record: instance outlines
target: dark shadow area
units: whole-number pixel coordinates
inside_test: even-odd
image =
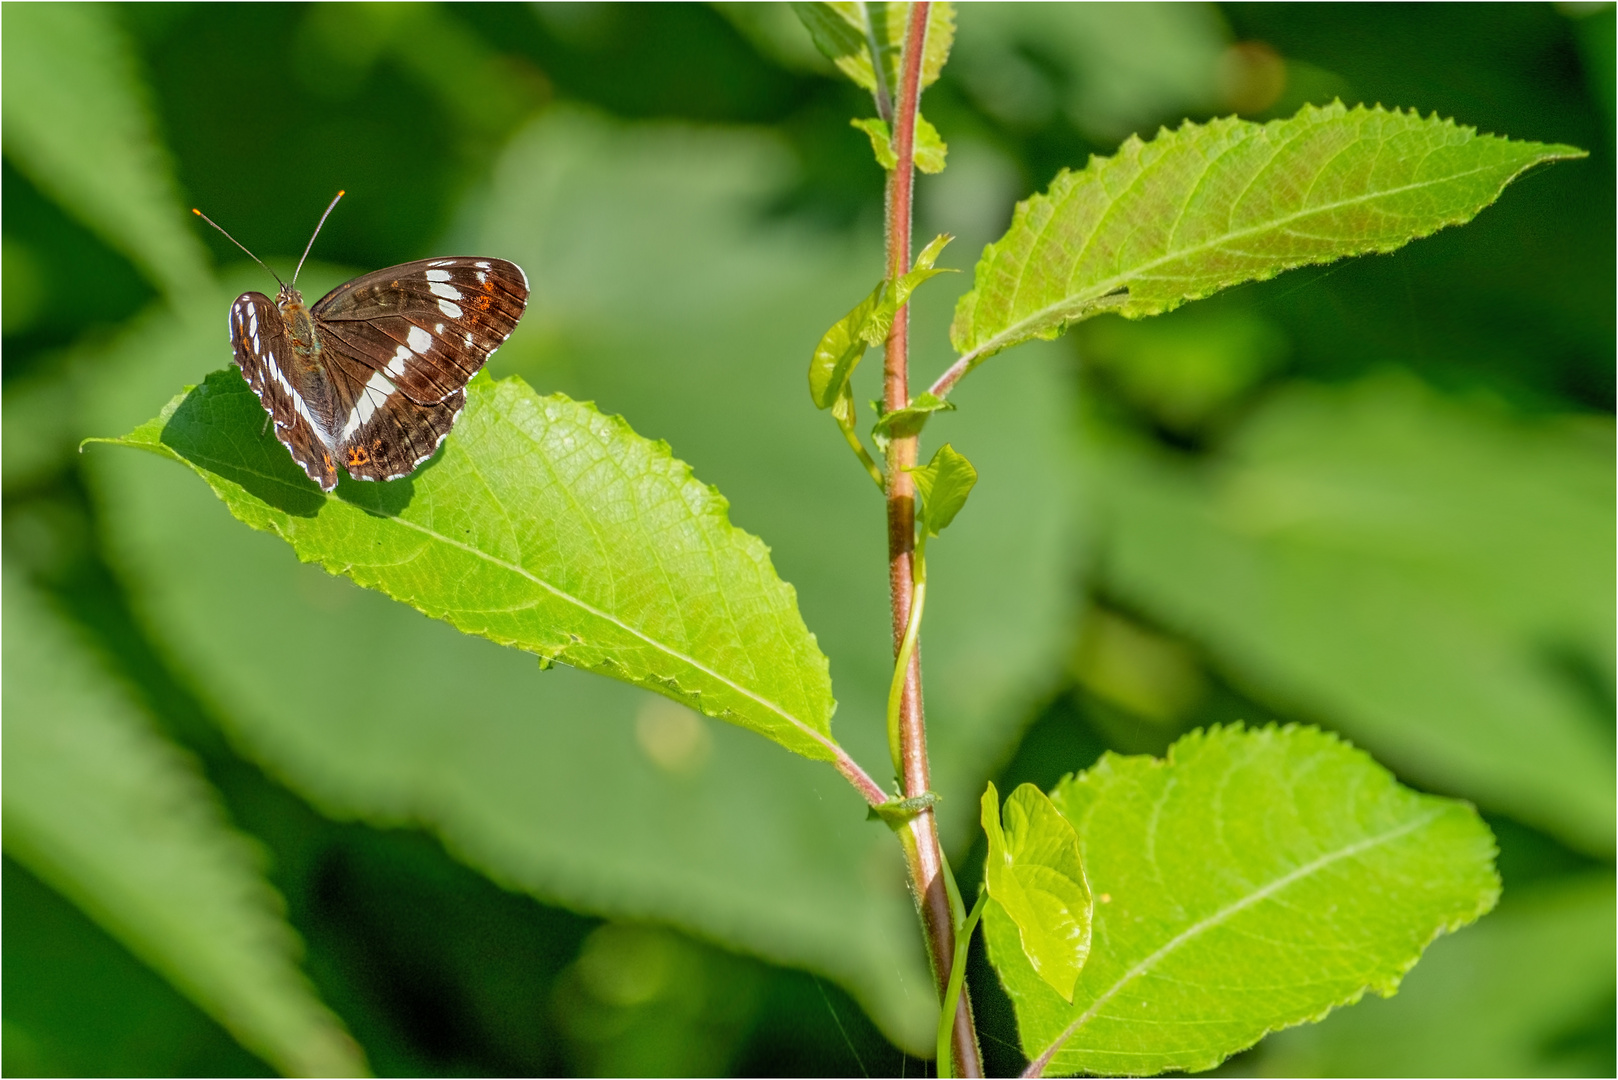
[[[242,487],[247,493],[278,510],[297,517],[315,517],[328,498],[266,426],[267,413],[235,366],[212,373],[181,402],[162,429],[161,441],[186,460]]]

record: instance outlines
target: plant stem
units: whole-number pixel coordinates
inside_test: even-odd
[[[893,148],[898,161],[889,175],[886,205],[888,278],[896,281],[910,266],[914,171],[914,137],[919,105],[921,72],[930,4],[920,1],[910,5],[893,129]],[[934,813],[929,807],[916,815],[906,827],[903,848],[941,1002],[946,995],[955,952],[955,925],[945,881],[946,871]],[[902,653],[914,595],[915,487],[908,468],[917,462],[917,436],[909,435],[891,440],[887,454],[887,508],[890,592],[895,659]],[[904,671],[899,713],[900,780],[906,798],[928,792],[930,782],[921,691],[919,643],[912,648]],[[885,347],[884,406],[889,412],[908,405],[908,306],[897,311]],[[954,1011],[951,1043],[957,1076],[981,1077],[982,1065],[973,1025],[969,996],[963,992]]]

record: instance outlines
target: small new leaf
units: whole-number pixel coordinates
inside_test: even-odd
[[[878,283],[871,293],[824,334],[814,353],[809,371],[809,385],[812,398],[817,408],[824,410],[833,407],[868,346],[881,343],[881,335],[871,341],[869,325],[873,314],[877,309],[888,282]]]
[[[948,148],[934,126],[918,113],[913,148],[913,158],[916,169],[928,174],[939,174],[945,167]],[[865,132],[870,139],[875,158],[881,167],[890,171],[897,166],[897,155],[891,144],[891,135],[888,124],[879,118],[851,120],[851,126]]]
[[[910,404],[903,408],[880,414],[872,430],[872,438],[884,451],[891,440],[919,434],[932,412],[955,410],[955,404],[924,391],[911,400]],[[873,402],[873,406],[880,408],[881,402]]]
[[[956,273],[954,268],[935,268],[934,263],[943,249],[954,237],[949,234],[939,234],[916,258],[912,270],[897,279],[883,300],[872,312],[865,330],[866,339],[871,345],[881,344],[886,338],[899,309],[908,303],[909,298],[920,284],[941,273]]]
[[[966,458],[946,443],[936,453],[928,466],[909,469],[923,498],[922,522],[929,535],[938,535],[950,524],[966,502],[977,480],[976,470]],[[921,397],[932,398],[927,393]]]
[[[1031,784],[1023,784],[1006,800],[1003,829],[997,791],[992,782],[982,796],[981,815],[989,847],[984,880],[990,897],[1017,926],[1023,954],[1043,980],[1066,1001],[1072,1002],[1074,985],[1090,951],[1093,900],[1083,871],[1076,832],[1048,798]]]
[[[955,271],[951,269],[935,269],[934,264],[945,246],[954,238],[948,234],[940,234],[919,253],[910,272],[903,275],[889,287],[886,281],[879,283],[870,294],[827,331],[816,348],[809,371],[810,392],[818,409],[830,409],[843,393],[867,347],[882,345],[898,310],[921,283],[938,274]]]
[[[911,5],[902,2],[824,2],[816,3],[794,3],[792,7],[809,32],[817,48],[851,80],[874,95],[890,94],[899,83],[906,20]],[[924,88],[936,80],[949,55],[955,31],[953,4],[937,1],[930,6],[920,85]],[[882,58],[880,80],[873,59],[873,48]]]

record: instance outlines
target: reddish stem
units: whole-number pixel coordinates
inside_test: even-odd
[[[889,176],[887,198],[888,278],[893,281],[908,270],[910,265],[914,174],[914,139],[921,87],[921,72],[930,4],[918,1],[910,6],[892,143],[898,161]],[[903,846],[941,1000],[944,996],[955,950],[955,927],[945,879],[946,871],[933,810],[927,808],[911,820]],[[906,469],[916,463],[917,439],[914,435],[892,440],[887,453],[887,510],[893,639],[896,657],[908,623],[913,594],[915,495],[913,479]],[[911,798],[929,791],[930,783],[921,687],[920,645],[913,651],[901,698],[900,741],[903,793]],[[908,306],[897,311],[885,347],[884,406],[889,411],[908,405]],[[975,1077],[983,1075],[969,998],[963,987],[954,1021],[952,1043],[956,1076]]]

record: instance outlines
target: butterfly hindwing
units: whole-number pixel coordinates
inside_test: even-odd
[[[327,426],[318,410],[328,406],[319,396],[312,406],[307,396],[312,389],[324,390],[324,385],[299,389],[293,349],[277,304],[261,293],[251,292],[240,295],[231,307],[230,332],[235,362],[273,421],[276,438],[286,446],[293,458],[326,491],[334,489],[337,479],[335,463],[316,426]]]
[[[363,275],[331,291],[310,310],[325,338],[341,342],[344,352],[373,371],[380,372],[410,400],[423,405],[440,403],[462,388],[513,331],[526,306],[528,290],[525,274],[515,264],[492,258],[461,257],[420,260]]]

